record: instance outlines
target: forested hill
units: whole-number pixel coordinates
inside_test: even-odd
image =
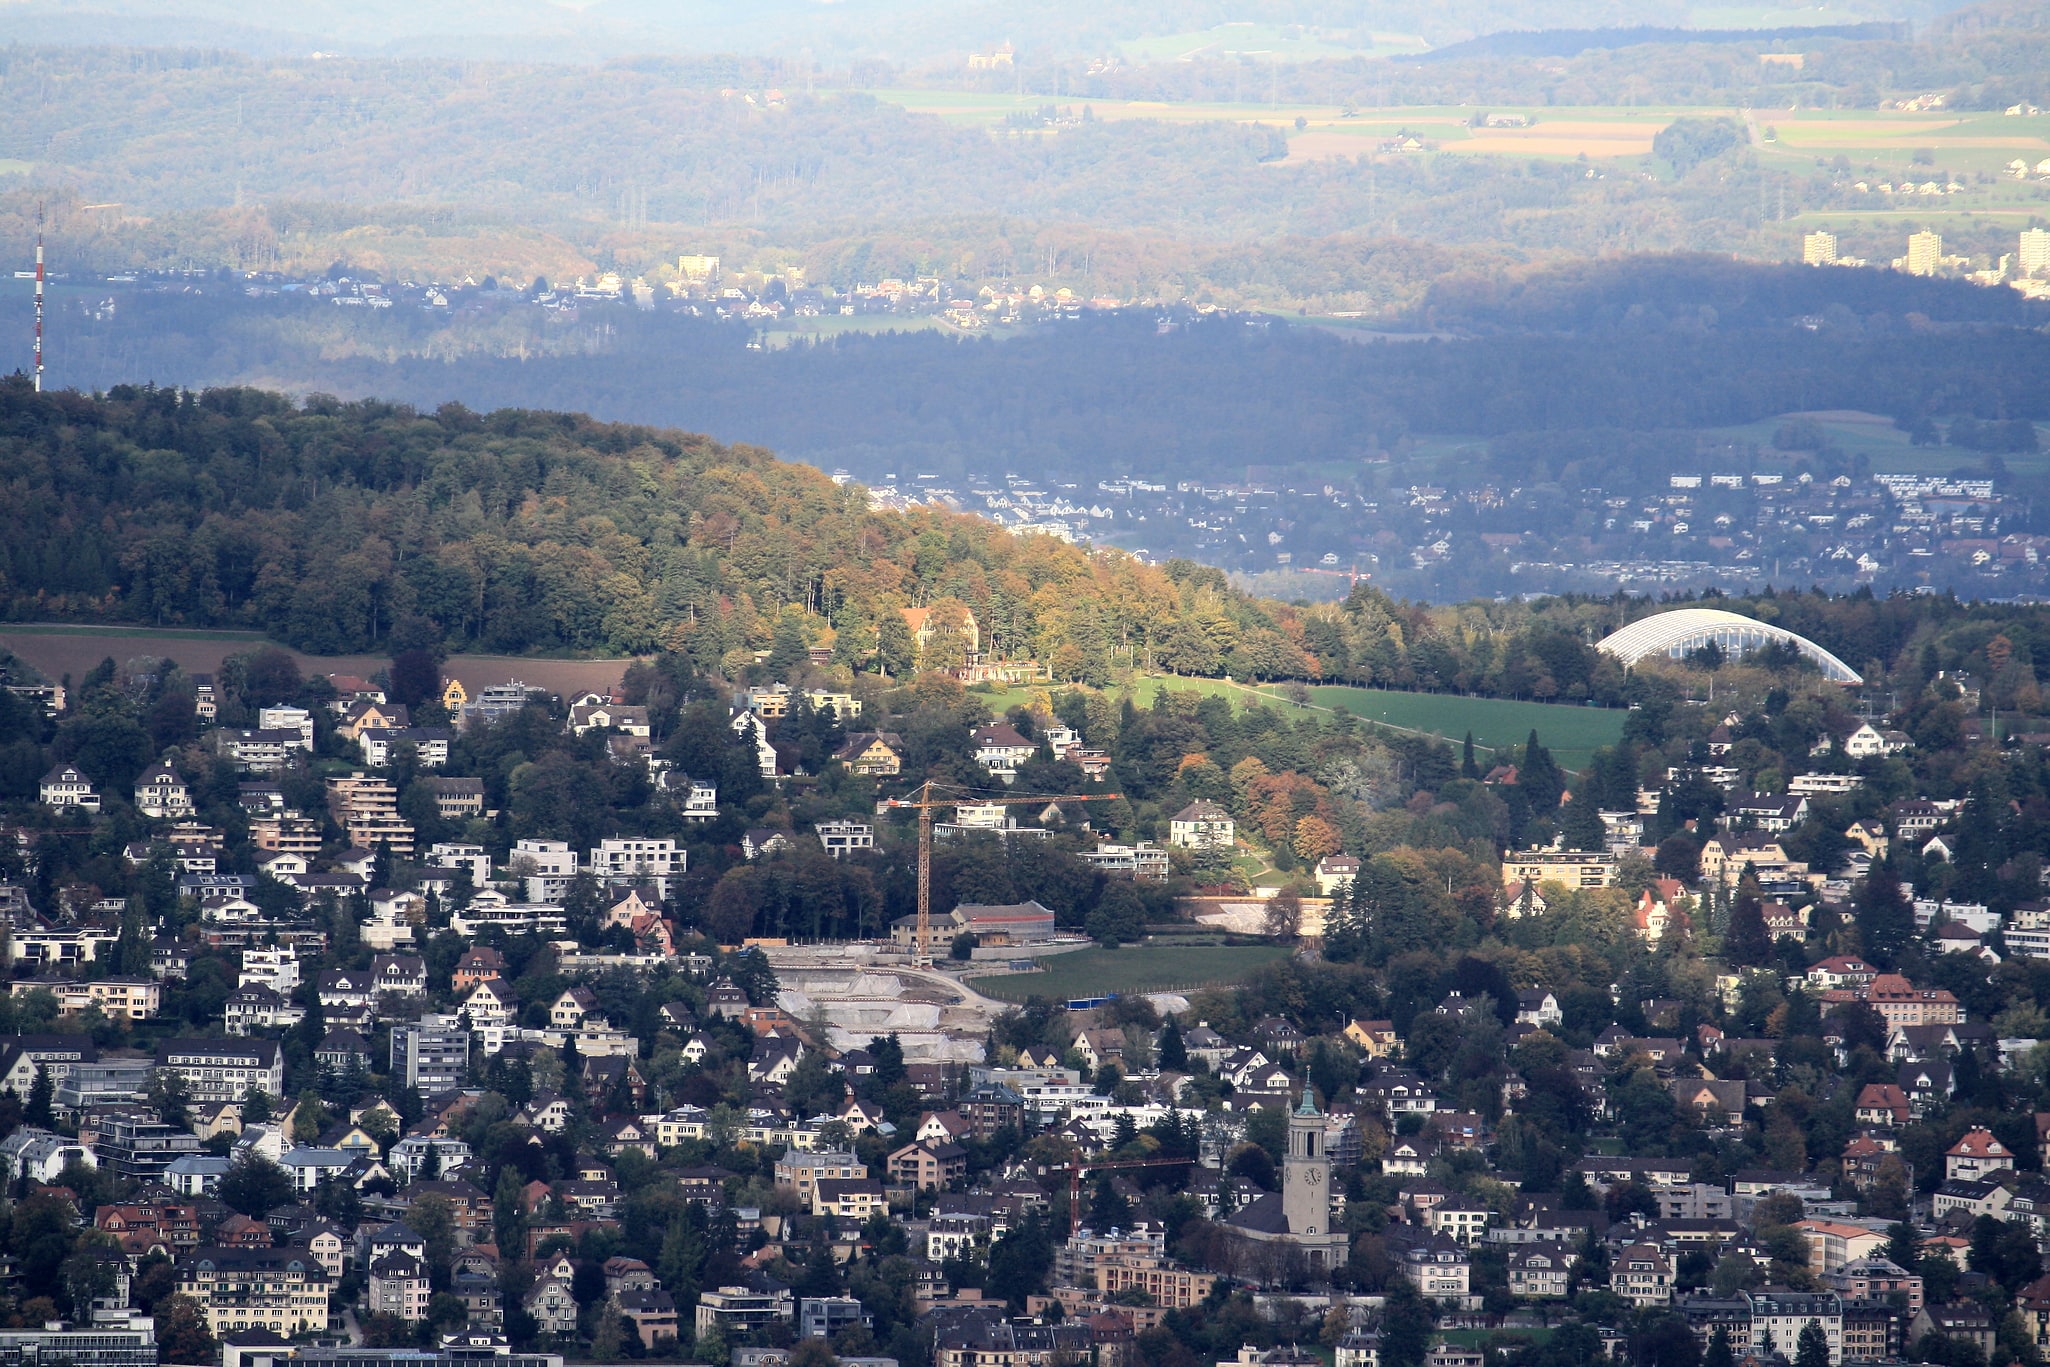
[[[313,399],[300,407],[272,392],[115,387],[106,398],[32,393],[19,377],[0,383],[0,482],[10,514],[0,585],[9,618],[60,617],[192,626],[248,626],[315,653],[443,644],[502,652],[684,650],[711,669],[737,650],[769,648],[783,619],[795,617],[804,646],[830,640],[839,661],[864,665],[904,650],[903,606],[973,610],[986,645],[1059,662],[1070,677],[1102,674],[1116,660],[1214,670],[1228,659],[1242,675],[1302,674],[1307,669],[1288,613],[1227,590],[1221,573],[1178,565],[1176,577],[1117,552],[1090,553],[1045,537],[1016,538],[981,520],[937,512],[870,512],[865,492],[751,448],[578,416],[508,410],[482,416],[452,405],[430,415],[397,405]]]

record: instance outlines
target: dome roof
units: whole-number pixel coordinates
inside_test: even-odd
[[[1838,658],[1806,638],[1776,626],[1726,611],[1698,607],[1663,612],[1638,620],[1603,639],[1596,648],[1628,666],[1649,655],[1660,654],[1677,659],[1712,642],[1734,658],[1771,644],[1784,644],[1795,648],[1833,682],[1849,685],[1861,684],[1862,678]]]

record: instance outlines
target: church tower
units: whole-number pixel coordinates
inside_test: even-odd
[[[1283,1174],[1283,1205],[1290,1236],[1324,1236],[1330,1232],[1330,1165],[1325,1146],[1325,1119],[1316,1106],[1311,1088],[1305,1084],[1300,1104],[1289,1117],[1287,1154]]]

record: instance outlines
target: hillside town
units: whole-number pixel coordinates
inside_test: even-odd
[[[1410,586],[1453,580],[1475,593],[1668,592],[1719,586],[1748,591],[1790,581],[1838,588],[2034,594],[2050,584],[2050,538],[2031,532],[2021,503],[1990,478],[1878,474],[1851,469],[1843,454],[1727,446],[1688,455],[1655,486],[1530,484],[1486,481],[1464,488],[1433,484],[1343,489],[1281,469],[1253,472],[1240,484],[1110,478],[1091,488],[1016,475],[962,489],[929,475],[888,475],[870,488],[876,506],[901,508],[932,502],[985,515],[1015,531],[1120,545],[1159,559],[1183,554],[1245,573],[1283,571],[1305,585],[1322,576],[1332,598],[1363,577],[1402,593]],[[1827,447],[1828,435],[1789,426],[1786,439]]]
[[[11,978],[0,1057],[2,1351],[84,1367],[683,1360],[719,1367],[1190,1367],[1474,1367],[1611,1362],[1663,1367],[2035,1364],[2050,1347],[2050,1015],[2044,735],[1982,722],[2016,660],[2007,635],[1936,649],[1894,675],[1895,706],[1869,719],[1848,710],[1842,661],[1786,631],[1758,667],[1712,613],[1676,613],[1652,647],[1595,649],[1640,671],[1626,738],[1571,774],[1538,741],[1493,752],[1163,688],[1148,711],[1049,683],[1044,665],[998,658],[973,613],[906,609],[904,681],[835,667],[830,650],[784,639],[716,681],[666,658],[574,698],[406,654],[377,676],[303,675],[283,651],[253,651],[206,675],[151,661],[0,694],[9,759],[51,764],[7,813],[0,892]],[[1236,981],[1074,997],[989,995],[1123,943],[1255,946],[1268,956]],[[1722,668],[1729,703],[1690,705],[1671,672]],[[976,700],[1012,687],[1028,697],[1000,714]]]

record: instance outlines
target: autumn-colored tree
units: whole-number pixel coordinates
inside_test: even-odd
[[[1319,816],[1312,815],[1300,818],[1296,824],[1293,837],[1293,848],[1298,857],[1306,863],[1313,864],[1340,850],[1342,843],[1339,831],[1331,822]]]

